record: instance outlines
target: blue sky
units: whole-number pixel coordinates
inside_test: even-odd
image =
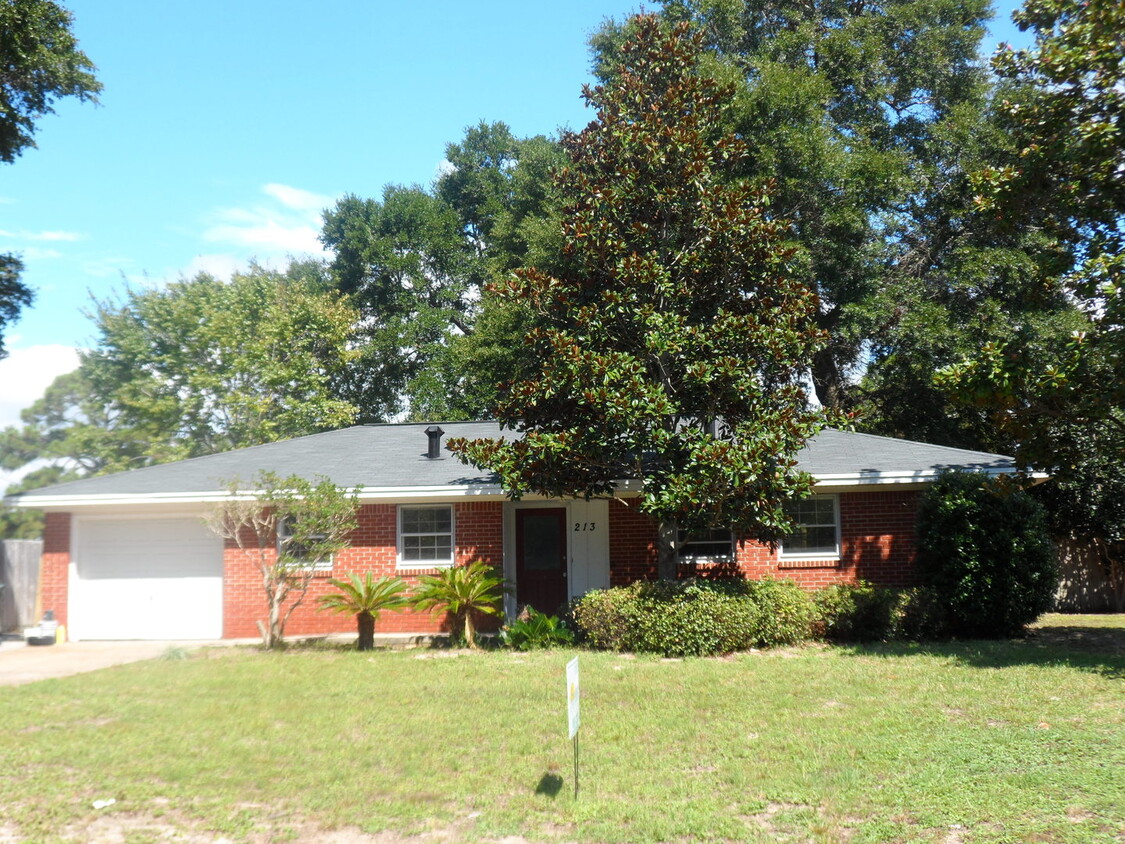
[[[104,298],[127,283],[154,284],[205,269],[223,275],[255,258],[280,264],[286,255],[316,251],[320,212],[345,193],[377,197],[386,183],[431,183],[442,160],[444,147],[480,120],[504,120],[519,135],[554,134],[560,126],[581,127],[590,119],[578,94],[590,75],[586,39],[605,17],[621,17],[637,7],[636,0],[569,0],[565,3],[489,0],[463,2],[373,0],[62,0],[75,16],[74,30],[105,88],[100,107],[64,101],[39,126],[38,147],[0,170],[0,251],[21,253],[38,300],[5,334],[10,357],[0,363],[0,427],[12,423],[56,375],[77,365],[76,349],[94,341],[91,325],[83,315],[92,295]],[[1001,39],[1023,38],[1008,21],[1015,2],[1003,0],[988,51]]]

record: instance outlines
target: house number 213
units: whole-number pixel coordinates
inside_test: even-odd
[[[594,531],[596,524],[595,522],[575,522],[574,531],[577,532]]]

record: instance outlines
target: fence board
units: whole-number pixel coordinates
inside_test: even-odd
[[[21,633],[23,627],[34,625],[39,620],[33,618],[38,584],[41,554],[43,544],[41,540],[0,540],[0,582],[5,585],[0,591],[0,633]]]

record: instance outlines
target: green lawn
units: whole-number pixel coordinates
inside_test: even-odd
[[[159,841],[323,841],[326,830],[356,830],[332,841],[399,841],[398,835],[360,836],[357,831],[427,835],[421,840],[640,841],[725,840],[999,842],[1121,842],[1125,837],[1125,617],[1055,616],[1029,641],[859,648],[811,647],[682,662],[582,652],[581,794],[573,797],[571,744],[566,737],[564,665],[574,652],[454,654],[441,651],[357,653],[328,649],[271,654],[223,648],[0,691],[0,842],[70,840]],[[117,803],[96,811],[91,802],[109,797]]]

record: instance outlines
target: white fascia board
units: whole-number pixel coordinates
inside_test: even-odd
[[[934,482],[944,470],[925,470],[921,471],[847,473],[814,475],[814,488],[858,487],[876,485],[928,485]],[[993,478],[1018,474],[1014,467],[992,468],[969,470]],[[1034,472],[1027,475],[1035,483],[1039,483],[1050,477],[1046,473]]]
[[[233,500],[256,500],[257,492],[249,490],[233,497],[225,491],[178,493],[55,495],[49,496],[23,497],[9,502],[14,507],[55,511],[98,506],[150,506],[174,503],[189,504],[210,504]],[[451,486],[400,487],[394,488],[361,488],[357,494],[361,502],[389,500],[445,500],[461,498],[507,498],[499,485],[479,485],[473,487]]]
[[[65,511],[77,508],[151,506],[177,504],[212,504],[231,500],[230,492],[220,490],[207,492],[188,492],[27,496],[5,500],[6,504],[19,508],[52,511]],[[504,500],[508,498],[502,486],[494,483],[470,486],[365,487],[358,490],[358,498],[365,503],[384,501],[446,501],[468,498],[479,500]],[[940,472],[928,470],[921,472],[879,472],[814,475],[815,489],[851,488],[878,485],[928,485],[936,479]],[[636,480],[616,481],[616,497],[633,497],[641,492],[643,484]],[[1015,474],[1014,469],[980,469],[990,477]],[[1036,484],[1050,477],[1040,471],[1028,475]],[[257,496],[255,491],[246,491],[234,500],[254,500]],[[543,496],[525,496],[529,501]]]

